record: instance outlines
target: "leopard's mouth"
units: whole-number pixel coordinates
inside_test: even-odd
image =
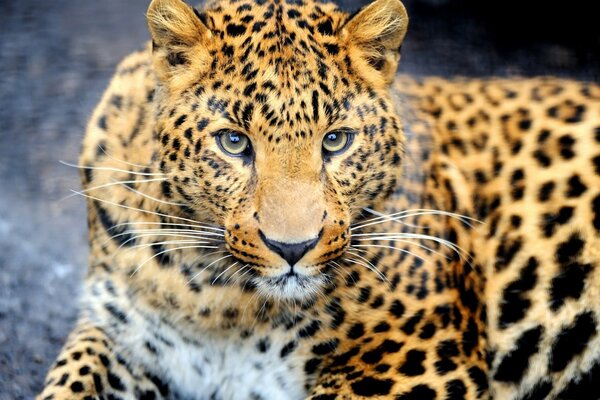
[[[244,271],[239,274],[248,285],[243,286],[258,292],[262,297],[281,300],[305,300],[313,298],[325,292],[328,284],[334,281],[333,271],[341,271],[337,261],[342,259],[350,244],[350,234],[348,225],[338,223],[333,226],[323,226],[316,235],[305,235],[309,240],[273,240],[259,228],[245,226],[237,223],[228,228],[225,237],[228,252],[238,263]]]

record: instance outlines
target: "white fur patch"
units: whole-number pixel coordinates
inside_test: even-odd
[[[318,276],[306,276],[298,274],[291,276],[282,275],[274,277],[259,277],[251,280],[257,287],[258,292],[265,298],[273,298],[281,300],[308,300],[320,294],[325,283],[325,278]]]
[[[268,349],[261,351],[257,343],[266,337],[257,335],[240,338],[240,330],[233,329],[227,334],[220,336],[216,333],[197,333],[192,341],[185,338],[169,325],[159,322],[157,318],[144,318],[136,312],[130,312],[128,316],[129,322],[117,336],[121,353],[127,354],[126,358],[142,365],[169,385],[170,390],[176,393],[175,398],[217,400],[233,399],[238,400],[302,399],[306,396],[303,367],[306,358],[293,353],[281,358],[281,349],[293,339],[293,334],[283,331],[268,335]],[[157,354],[153,354],[146,345],[148,341],[156,348]]]

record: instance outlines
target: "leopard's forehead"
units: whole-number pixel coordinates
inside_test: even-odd
[[[292,143],[296,154],[300,154],[303,147],[314,153],[315,138],[334,128],[362,129],[368,115],[377,114],[376,106],[382,105],[387,110],[384,92],[376,94],[361,77],[354,73],[347,41],[342,32],[350,16],[333,3],[323,3],[306,0],[219,0],[195,9],[196,15],[210,31],[211,38],[202,42],[202,46],[208,49],[208,61],[202,64],[187,64],[185,68],[195,68],[199,71],[185,89],[186,93],[183,97],[173,96],[170,106],[175,119],[185,112],[200,123],[202,132],[215,132],[222,128],[235,128],[251,136],[256,141],[266,140],[270,147]]]
[[[224,31],[230,36],[245,38],[258,33],[265,41],[281,35],[285,39],[289,33],[296,32],[299,36],[315,38],[316,33],[326,36],[332,36],[347,18],[347,14],[332,2],[319,2],[307,0],[217,0],[205,4],[196,8],[199,16],[207,24],[217,30]]]
[[[294,69],[298,79],[308,68],[319,67],[318,61],[336,57],[341,52],[337,35],[347,19],[347,14],[339,9],[337,5],[306,0],[256,0],[252,1],[224,0],[209,3],[197,11],[199,18],[210,28],[214,35],[214,44],[219,46],[212,49],[215,56],[222,56],[236,62],[255,60],[264,68],[270,66],[274,69],[273,73],[280,74],[285,70]]]

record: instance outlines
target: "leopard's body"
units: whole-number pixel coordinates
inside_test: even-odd
[[[196,12],[178,0],[154,0],[148,14],[154,44],[126,58],[90,120],[81,155],[82,179],[88,200],[91,259],[79,322],[49,375],[41,399],[103,398],[140,399],[327,399],[342,398],[453,399],[494,397],[500,399],[600,399],[600,193],[600,86],[551,78],[519,79],[455,79],[395,77],[398,49],[406,30],[406,15],[398,0],[378,0],[351,18],[333,5],[301,0],[220,1]],[[253,145],[243,156],[231,157],[217,143],[223,132],[240,131]],[[322,150],[323,136],[334,130],[352,133],[354,140],[341,153],[329,154]],[[312,242],[294,262],[280,247]]]

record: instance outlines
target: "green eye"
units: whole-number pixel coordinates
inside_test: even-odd
[[[340,129],[338,130],[332,131],[326,134],[323,140],[323,144],[322,145],[324,153],[327,156],[338,155],[345,151],[351,144],[353,139],[354,133],[352,130],[346,129]]]
[[[228,130],[220,132],[217,136],[217,142],[219,146],[223,151],[229,155],[234,156],[239,156],[247,154],[250,147],[250,142],[247,136],[241,133]]]

